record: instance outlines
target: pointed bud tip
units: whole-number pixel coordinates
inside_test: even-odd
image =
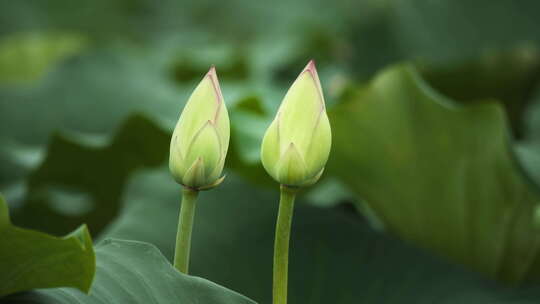
[[[308,71],[310,71],[312,73],[317,73],[315,61],[314,59],[311,59],[305,67],[303,71],[303,72]]]
[[[216,76],[217,76],[215,65],[212,64],[208,72],[207,71],[207,75]]]
[[[315,63],[315,60],[311,59],[300,74],[301,75],[306,72],[309,72],[317,84],[317,86],[320,86],[319,81],[320,83],[319,79],[318,74]]]
[[[309,72],[319,92],[319,94],[321,102],[321,111],[325,110],[325,105],[324,98],[320,81],[317,70],[315,64],[315,60],[311,59],[308,63],[304,69],[300,74],[299,77],[305,73],[305,72]]]
[[[223,97],[219,83],[219,82],[216,70],[215,65],[211,65],[210,69],[209,70],[206,75],[211,81],[217,96],[218,96],[217,104],[218,102],[218,104],[222,102],[223,101]]]

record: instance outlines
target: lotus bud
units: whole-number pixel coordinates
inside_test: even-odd
[[[204,190],[218,185],[223,179],[221,175],[224,165],[229,142],[230,130],[228,113],[223,99],[215,69],[213,66],[196,88],[188,100],[174,130],[171,141],[169,164],[170,171],[177,182],[187,187],[197,190]]]
[[[310,61],[289,89],[282,102],[275,118],[267,130],[263,139],[261,153],[262,164],[268,173],[277,181],[283,185],[297,187],[310,185],[316,182],[322,174],[329,155],[331,144],[331,132],[329,120],[326,112],[324,99],[322,90],[314,62]]]

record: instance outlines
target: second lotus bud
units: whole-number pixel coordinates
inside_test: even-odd
[[[268,173],[279,183],[290,186],[307,186],[317,181],[323,171],[329,155],[331,144],[331,133],[330,124],[326,112],[322,89],[314,63],[311,60],[290,88],[283,100],[275,118],[266,132],[262,143],[261,158],[263,165]]]
[[[215,70],[213,66],[194,91],[187,102],[174,130],[170,147],[169,168],[176,181],[185,186],[199,190],[212,187],[220,183],[229,142],[230,132],[229,119]]]

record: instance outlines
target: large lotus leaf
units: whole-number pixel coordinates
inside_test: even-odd
[[[526,277],[532,262],[537,255],[540,238],[533,222],[533,212],[540,200],[539,194],[519,169],[511,152],[508,126],[504,112],[498,103],[488,102],[467,106],[461,106],[437,93],[427,86],[412,68],[406,65],[398,65],[383,71],[351,101],[337,106],[331,113],[334,138],[334,147],[328,171],[340,177],[361,197],[367,202],[393,233],[491,276],[509,281],[518,281]]]
[[[17,292],[38,288],[46,288],[67,286],[77,288],[85,292],[89,291],[95,272],[95,257],[91,238],[86,226],[82,226],[65,237],[56,237],[36,231],[22,229],[13,225],[10,221],[7,204],[0,195],[0,297]]]
[[[140,168],[156,166],[166,161],[170,135],[153,122],[139,115],[135,115],[128,118],[107,145],[82,145],[69,138],[56,135],[52,138],[43,161],[39,167],[30,174],[27,187],[28,191],[22,206],[14,209],[14,222],[23,226],[59,234],[76,226],[81,222],[86,222],[95,236],[118,214],[120,207],[120,200],[124,184],[130,173]]]
[[[96,248],[97,268],[96,277],[89,296],[75,289],[64,288],[48,289],[19,294],[9,297],[0,303],[11,303],[62,304],[66,303],[95,304],[138,303],[183,304],[197,303],[204,304],[254,304],[254,302],[232,291],[204,279],[185,275],[176,270],[159,251],[156,247],[150,244],[141,242],[109,239],[103,242]]]
[[[453,303],[533,303],[538,294],[536,289],[509,290],[483,279],[478,275],[404,244],[396,239],[374,232],[352,209],[341,208],[325,209],[312,207],[300,201],[296,207],[293,223],[291,244],[289,298],[290,303]],[[262,303],[271,303],[272,256],[275,219],[277,214],[278,194],[258,188],[241,180],[234,174],[229,174],[223,184],[213,190],[200,193],[195,218],[192,245],[190,272],[236,290]],[[173,255],[176,228],[180,203],[180,188],[172,179],[166,168],[151,173],[141,172],[136,175],[127,189],[125,200],[126,208],[116,222],[105,231],[104,236],[134,239],[155,243],[170,260]]]

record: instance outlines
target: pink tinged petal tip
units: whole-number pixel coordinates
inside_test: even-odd
[[[301,74],[299,75],[301,75],[306,72],[310,73],[315,84],[318,90],[319,95],[321,102],[321,110],[322,112],[325,108],[325,104],[324,97],[322,90],[322,86],[321,86],[318,74],[315,63],[315,60],[311,59],[305,67]]]
[[[215,123],[219,117],[220,110],[223,102],[223,97],[220,86],[215,66],[213,65],[212,65],[208,72],[206,76],[210,79],[214,89],[217,99],[216,101],[218,106],[216,108],[215,117],[214,115],[213,122]]]
[[[312,58],[305,67],[303,71],[301,72],[309,71],[316,74],[317,73],[316,70],[315,62]]]
[[[214,65],[212,65],[207,74],[207,76],[211,81],[215,91],[216,95],[218,98],[217,102],[220,103],[223,101],[223,98],[216,70]]]

